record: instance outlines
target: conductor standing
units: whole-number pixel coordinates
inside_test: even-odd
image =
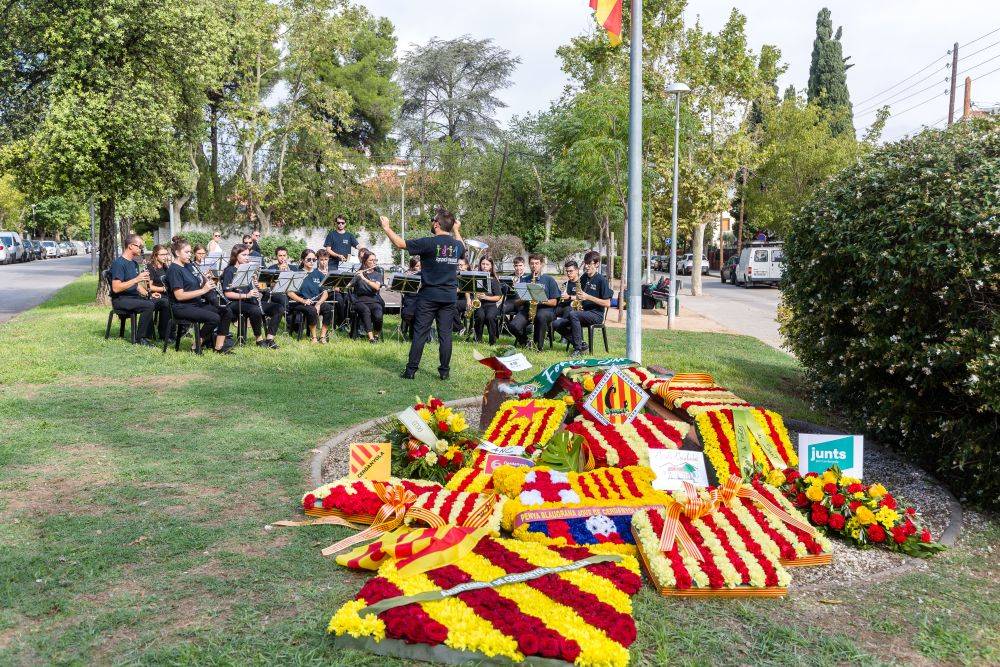
[[[390,220],[384,216],[379,217],[382,229],[396,248],[406,249],[409,254],[420,256],[422,284],[417,294],[412,339],[407,366],[400,376],[405,379],[413,379],[419,367],[424,346],[428,339],[432,323],[436,321],[438,334],[440,359],[438,371],[442,381],[449,378],[452,349],[452,330],[458,286],[458,263],[465,253],[465,247],[460,234],[460,222],[449,212],[442,209],[432,219],[431,236],[407,241],[393,231]]]

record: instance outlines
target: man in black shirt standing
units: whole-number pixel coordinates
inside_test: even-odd
[[[612,291],[606,278],[598,272],[600,263],[600,254],[594,251],[588,251],[584,257],[584,272],[575,295],[582,302],[583,310],[569,309],[564,317],[554,322],[554,329],[565,337],[569,338],[573,347],[572,356],[577,357],[587,351],[587,345],[583,342],[582,327],[603,322],[606,309],[610,306]]]
[[[360,246],[357,238],[351,233],[346,231],[346,218],[342,215],[338,215],[336,219],[336,229],[329,231],[323,244],[326,250],[331,254],[329,267],[333,270],[338,270],[340,261],[347,261],[351,254],[351,249]]]
[[[450,362],[452,351],[452,331],[458,285],[458,261],[465,255],[465,247],[460,234],[460,223],[449,211],[441,210],[434,217],[431,227],[431,236],[407,241],[393,231],[390,220],[384,216],[379,217],[382,229],[396,248],[406,249],[409,254],[420,257],[422,284],[417,296],[412,339],[407,366],[400,376],[405,379],[413,379],[420,363],[424,346],[428,339],[432,323],[436,321],[438,333],[440,361],[438,370],[442,380],[447,380],[450,373]]]
[[[152,325],[154,304],[139,288],[140,283],[150,284],[150,275],[148,271],[140,272],[138,260],[144,252],[144,243],[141,237],[132,233],[125,240],[122,254],[113,260],[110,269],[110,285],[112,304],[115,310],[122,311],[129,314],[139,314],[138,329],[136,333],[136,343],[147,346],[154,345],[149,339]]]

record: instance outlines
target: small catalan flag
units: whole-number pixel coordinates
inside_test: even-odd
[[[391,445],[387,443],[351,443],[349,447],[349,477],[357,479],[388,480],[390,475],[391,465],[390,461],[391,453]]]
[[[590,0],[590,6],[596,13],[597,23],[607,30],[610,40],[611,46],[618,46],[622,41],[623,24],[622,17],[622,0]]]

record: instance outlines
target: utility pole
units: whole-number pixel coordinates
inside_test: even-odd
[[[956,92],[957,72],[959,53],[959,45],[957,41],[953,46],[952,55],[951,77],[950,86],[950,95],[947,125],[950,127],[953,123],[954,119],[954,108]]]
[[[642,151],[643,105],[642,95],[643,89],[643,49],[642,0],[631,0],[630,78],[628,178],[628,223],[625,260],[622,267],[627,281],[624,286],[627,292],[626,356],[639,365],[642,361],[642,309],[641,305],[642,239],[642,203],[643,171]]]
[[[495,220],[497,207],[500,194],[501,185],[509,150],[509,144],[505,142],[504,149],[493,201],[491,209],[490,220],[490,232],[492,233]]]

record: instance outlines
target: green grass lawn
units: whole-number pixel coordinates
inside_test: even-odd
[[[358,589],[365,577],[341,569],[318,552],[342,533],[328,527],[263,531],[265,523],[297,515],[297,502],[306,488],[310,450],[350,424],[388,414],[429,393],[448,399],[478,395],[488,377],[467,344],[456,344],[451,382],[443,383],[435,375],[437,346],[428,346],[417,382],[399,380],[406,349],[393,341],[376,346],[341,339],[321,347],[278,337],[283,349],[275,352],[248,347],[229,357],[148,350],[102,339],[106,309],[91,306],[95,279],[84,277],[47,303],[0,328],[0,664],[100,663],[319,664],[385,664],[385,658],[336,650],[323,631],[331,613]],[[918,573],[884,585],[829,592],[841,605],[822,605],[815,596],[795,595],[784,601],[720,602],[666,601],[645,588],[636,602],[641,635],[632,653],[636,664],[967,662],[997,662],[1000,612],[995,556],[981,557],[1000,540],[995,524],[988,524]],[[799,365],[791,358],[751,338],[712,334],[647,332],[644,360],[682,371],[707,371],[742,396],[792,417],[822,421],[805,401]],[[563,357],[555,351],[530,356],[537,369]],[[612,354],[624,354],[622,333],[612,330]]]

